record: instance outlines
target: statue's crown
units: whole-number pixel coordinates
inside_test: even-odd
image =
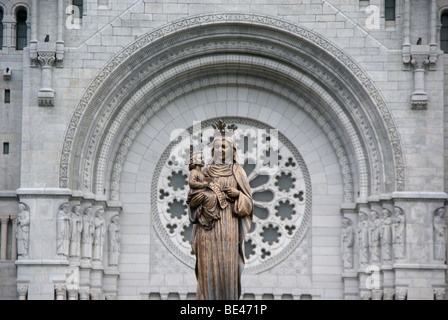
[[[228,125],[221,120],[219,120],[216,122],[211,124],[214,129],[222,135],[224,136],[226,133],[227,132],[231,134],[234,133],[232,132],[238,128],[237,125],[233,124],[230,124]]]

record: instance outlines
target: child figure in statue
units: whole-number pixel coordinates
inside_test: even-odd
[[[189,183],[189,191],[187,201],[187,205],[190,205],[193,197],[194,197],[194,201],[195,209],[190,209],[190,220],[193,222],[198,222],[207,230],[212,230],[215,220],[219,219],[219,215],[215,214],[215,210],[217,200],[214,192],[209,188],[213,185],[213,181],[205,176],[202,171],[204,165],[203,154],[201,150],[193,150],[192,145],[190,148],[190,159],[189,168],[190,172]]]

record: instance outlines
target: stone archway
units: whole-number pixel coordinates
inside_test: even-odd
[[[220,83],[246,83],[267,89],[309,106],[308,112],[328,133],[338,150],[341,165],[344,169],[345,202],[353,202],[358,195],[362,197],[404,189],[404,166],[399,138],[391,114],[373,83],[349,56],[321,36],[294,24],[264,16],[240,14],[213,14],[187,18],[170,24],[141,37],[126,48],[107,64],[92,82],[77,106],[66,134],[60,161],[59,187],[102,195],[117,201],[120,174],[120,163],[126,150],[139,128],[157,110],[177,96],[198,88]]]
[[[195,120],[206,121],[219,117],[229,117],[278,129],[303,161],[303,171],[309,171],[309,206],[304,225],[293,225],[302,230],[287,249],[281,248],[268,252],[274,259],[258,259],[249,270],[249,274],[261,273],[275,266],[286,270],[285,264],[291,264],[301,272],[298,281],[309,286],[310,276],[309,269],[313,261],[310,252],[310,243],[321,238],[313,238],[312,231],[311,216],[332,221],[332,227],[341,220],[341,204],[357,204],[372,196],[404,190],[404,165],[399,136],[390,112],[374,84],[355,62],[340,49],[320,35],[288,22],[266,16],[239,14],[211,14],[182,19],[142,36],[118,54],[96,76],[76,107],[65,136],[59,169],[59,187],[81,192],[84,198],[107,201],[107,205],[123,208],[124,215],[129,221],[139,219],[136,228],[154,227],[158,233],[145,234],[144,244],[132,243],[142,247],[139,257],[145,261],[143,270],[158,270],[152,262],[163,261],[170,252],[177,260],[172,262],[176,270],[192,266],[187,250],[177,253],[176,245],[187,245],[187,241],[170,244],[164,225],[158,222],[155,191],[150,188],[161,171],[156,166],[170,142],[169,130],[190,128]],[[152,271],[140,275],[145,288],[153,286],[147,276]],[[340,256],[333,254],[331,263],[342,270]],[[134,263],[123,259],[121,265],[125,270]],[[339,250],[339,245],[331,243],[333,250]],[[200,99],[208,94],[216,95],[208,99]],[[134,234],[123,235],[131,240]],[[285,224],[277,230],[287,230]],[[253,249],[260,254],[262,247]],[[252,239],[261,239],[259,234]]]

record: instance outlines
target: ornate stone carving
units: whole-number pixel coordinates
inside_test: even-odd
[[[84,259],[92,259],[92,252],[93,242],[95,234],[95,227],[94,223],[93,210],[91,206],[89,206],[84,210],[83,219],[82,239],[81,252],[81,257]]]
[[[395,215],[393,218],[393,229],[392,227],[393,235],[393,243],[394,255],[395,259],[400,259],[404,258],[405,250],[405,231],[406,229],[404,212],[399,206],[394,208]]]
[[[381,232],[381,236],[382,244],[381,242],[382,247],[382,251],[383,261],[386,262],[390,263],[391,262],[393,257],[392,254],[392,243],[393,239],[392,224],[392,217],[391,212],[388,208],[383,208],[382,211],[383,214]]]
[[[67,288],[68,298],[68,300],[78,300],[79,296],[79,288]]]
[[[378,212],[374,210],[371,210],[369,226],[369,244],[371,259],[372,263],[377,263],[381,262],[381,221]]]
[[[383,298],[383,290],[381,289],[373,289],[372,292],[372,300],[382,300]]]
[[[434,293],[434,299],[437,300],[444,300],[445,296],[446,290],[445,288],[435,288],[433,289]]]
[[[59,208],[57,218],[57,254],[67,257],[69,256],[70,234],[70,224],[69,207],[70,209],[69,203],[63,203]]]
[[[90,298],[90,288],[88,287],[80,287],[79,290],[79,300],[89,300]]]
[[[395,289],[395,299],[398,300],[406,300],[407,298],[407,288],[399,287]]]
[[[434,214],[433,224],[434,228],[434,260],[446,261],[447,239],[447,224],[444,217],[445,213],[445,208],[442,207],[437,209]]]
[[[111,218],[111,222],[109,225],[108,233],[109,247],[109,251],[108,262],[109,266],[118,266],[119,257],[120,251],[120,247],[121,235],[120,228],[119,217],[120,216],[116,215]]]
[[[104,240],[105,230],[104,210],[103,208],[99,208],[99,209],[95,211],[94,223],[95,227],[95,233],[93,245],[93,253],[92,257],[93,261],[102,261],[103,257]]]
[[[363,212],[359,212],[359,220],[357,234],[358,232],[358,241],[359,255],[359,259],[360,265],[365,265],[369,263],[369,227],[369,222],[367,213]]]
[[[72,211],[70,215],[70,237],[69,256],[75,258],[80,258],[81,250],[81,236],[83,225],[82,226],[81,208],[80,204],[73,205]]]
[[[102,290],[99,288],[90,288],[90,294],[91,300],[100,300],[101,298]]]
[[[28,256],[29,250],[29,243],[30,221],[30,213],[29,209],[27,205],[23,203],[19,203],[19,213],[16,222],[17,224],[16,229],[17,249],[18,259],[22,259]]]
[[[395,289],[393,288],[384,288],[383,291],[383,300],[394,300],[395,293]]]
[[[17,290],[19,298],[19,300],[27,300],[28,290],[28,284],[22,283],[18,283],[17,286]]]
[[[65,284],[55,284],[56,301],[57,300],[66,300],[67,289]]]
[[[354,232],[351,220],[345,217],[344,217],[342,221],[342,245],[343,263],[344,269],[349,270],[349,269],[353,269],[353,261],[354,239]]]

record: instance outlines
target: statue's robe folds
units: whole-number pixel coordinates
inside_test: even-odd
[[[213,179],[220,186],[222,190],[226,187],[234,187],[240,191],[240,195],[233,202],[229,201],[225,208],[221,208],[220,204],[213,192],[208,192],[197,194],[193,193],[189,199],[190,213],[190,218],[194,226],[192,238],[192,247],[196,256],[196,266],[195,270],[197,281],[196,300],[238,300],[241,293],[241,276],[244,266],[244,239],[251,225],[253,208],[253,201],[246,173],[238,164],[228,165],[210,164],[204,170],[204,175]],[[200,223],[200,215],[202,211],[196,211],[205,202],[208,211],[214,210],[212,215],[216,218],[211,226],[205,226]]]

